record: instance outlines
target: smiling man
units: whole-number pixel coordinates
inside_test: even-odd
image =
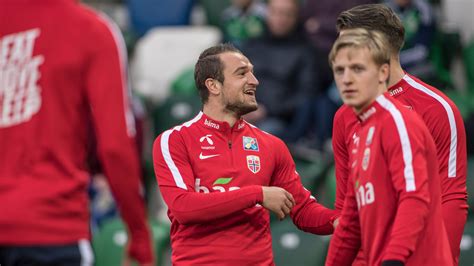
[[[352,29],[344,32],[335,43],[330,54],[330,60],[338,89],[345,104],[351,108],[360,126],[350,146],[348,184],[340,221],[330,245],[326,265],[351,265],[361,246],[366,265],[452,265],[450,248],[441,213],[441,192],[435,144],[426,126],[417,114],[393,98],[386,92],[390,69],[390,54],[387,41],[381,33],[362,29]]]
[[[268,210],[273,212],[281,219],[290,216],[297,227],[305,231],[317,234],[330,234],[333,230],[333,222],[338,213],[320,205],[302,185],[289,151],[281,140],[247,123],[241,116],[256,110],[258,106],[255,94],[259,83],[253,73],[253,66],[241,52],[231,45],[223,44],[206,49],[200,56],[195,67],[195,80],[203,105],[202,111],[192,120],[162,133],[155,141],[153,152],[155,172],[161,193],[169,208],[168,215],[171,221],[172,265],[273,265],[273,260]]]

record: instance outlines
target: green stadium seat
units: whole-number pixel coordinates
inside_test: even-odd
[[[319,202],[325,206],[329,208],[334,208],[334,204],[336,195],[336,188],[335,167],[333,163],[327,171],[324,178],[324,185],[319,188],[321,189],[318,189],[318,193],[316,195]]]
[[[460,110],[462,117],[466,119],[474,110],[474,39],[466,45],[463,49],[463,55],[462,53],[466,80],[466,89],[462,91],[447,91],[446,94],[453,100]]]
[[[314,193],[318,185],[322,183],[323,175],[322,175],[325,169],[325,165],[319,161],[311,161],[301,158],[297,158],[295,155],[294,158],[296,169],[300,176],[302,183],[304,187]]]
[[[470,211],[468,211],[472,214],[474,214],[474,157],[470,156],[472,157],[468,157],[468,167],[466,184],[467,186],[468,200],[468,204],[470,207]]]
[[[472,94],[474,94],[474,39],[464,48],[463,53],[463,58],[464,64],[467,83],[468,88],[466,89]]]
[[[457,90],[446,90],[445,93],[455,104],[458,108],[463,118],[466,119],[470,114],[473,109],[473,107],[471,103],[472,102],[471,97],[468,93],[459,91]]]
[[[95,266],[104,266],[121,265],[124,255],[124,249],[128,238],[126,230],[122,221],[118,218],[116,218],[107,222],[100,227],[100,231],[94,234],[92,244],[95,256]],[[155,256],[157,259],[157,265],[164,265],[164,255],[170,244],[169,233],[169,224],[161,224],[155,221],[150,221],[150,224],[153,236],[153,240],[155,247]]]
[[[221,27],[221,17],[223,10],[229,6],[230,6],[231,2],[230,0],[199,0],[199,2],[203,8],[206,14],[207,22],[210,25]]]
[[[291,219],[287,218],[285,220],[278,222],[271,223],[273,253],[276,266],[277,265],[307,265],[316,266],[323,265],[326,257],[329,240],[329,236],[319,236],[301,231],[292,223]]]
[[[325,167],[323,163],[319,161],[312,161],[298,157],[298,156],[293,155],[293,157],[297,171],[300,176],[302,184],[307,190],[311,191],[311,195],[316,196],[319,202],[319,199],[316,193],[316,190],[323,181],[324,166]],[[270,212],[270,222],[273,223],[279,221],[277,216],[272,212]]]
[[[184,69],[171,84],[171,93],[177,95],[197,95],[198,91],[195,85],[194,74],[194,68],[195,67],[191,66]]]
[[[150,104],[161,104],[171,93],[171,85],[180,74],[186,69],[194,65],[201,52],[205,49],[220,42],[222,35],[218,28],[210,26],[164,26],[154,28],[148,32],[145,36],[137,40],[132,61],[130,67],[131,80],[134,92],[138,95],[146,99]]]
[[[177,75],[171,83],[170,89],[171,95],[161,104],[151,107],[151,115],[153,122],[155,136],[159,135],[163,131],[190,120],[201,110],[202,104],[197,90],[195,86],[194,77],[194,67],[191,66],[186,68]]]
[[[461,248],[461,252],[459,262],[459,266],[470,266],[474,265],[474,219],[471,217],[466,224],[460,248]]]
[[[200,110],[202,105],[199,97],[197,93],[194,95],[172,95],[167,98],[165,102],[153,108],[151,115],[153,120],[154,132],[156,137],[164,131],[173,127],[181,124],[195,117]]]
[[[436,74],[436,78],[432,80],[424,80],[428,83],[442,90],[449,88],[451,89],[455,89],[452,77],[450,72],[451,70],[452,63],[456,56],[461,50],[462,46],[459,32],[446,32],[439,29],[436,33],[430,52],[430,58],[435,68]]]

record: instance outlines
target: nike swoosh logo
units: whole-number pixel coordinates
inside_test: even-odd
[[[220,154],[207,155],[203,155],[202,152],[201,152],[199,156],[199,159],[203,160],[218,156],[220,156]]]

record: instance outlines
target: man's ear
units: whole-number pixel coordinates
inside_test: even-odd
[[[210,78],[209,78],[205,80],[205,84],[209,91],[210,96],[211,95],[215,95],[216,96],[220,94],[222,88],[222,84],[218,80]]]
[[[379,84],[384,83],[388,84],[388,82],[390,74],[390,65],[388,64],[384,64],[380,67],[379,78]]]

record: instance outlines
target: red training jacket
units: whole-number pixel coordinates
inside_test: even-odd
[[[383,260],[400,260],[407,266],[430,265],[452,265],[452,258],[441,212],[441,190],[436,159],[436,147],[428,130],[419,116],[386,93],[380,96],[363,112],[358,116],[361,126],[351,146],[350,167],[352,168],[347,189],[346,197],[339,224],[331,241],[326,265],[351,265],[361,245],[368,265],[380,265]]]
[[[122,215],[130,230],[132,239],[131,254],[143,262],[151,261],[151,249],[149,231],[146,224],[144,204],[140,191],[140,171],[137,151],[134,141],[134,121],[129,105],[126,71],[126,57],[123,40],[117,27],[104,16],[86,8],[71,0],[0,0],[0,203],[0,245],[55,245],[76,242],[90,237],[87,190],[90,178],[86,164],[91,124],[97,140],[98,155],[120,209]]]
[[[333,232],[332,221],[336,218],[337,212],[325,208],[319,204],[302,185],[289,151],[281,140],[241,120],[232,127],[227,123],[214,120],[200,112],[194,119],[162,133],[155,141],[153,151],[155,172],[161,193],[169,209],[168,214],[171,221],[172,265],[272,265],[273,261],[268,211],[259,205],[263,199],[262,186],[277,186],[285,189],[292,194],[296,202],[291,214],[292,221],[302,230],[318,234],[329,234]]]
[[[435,142],[437,149],[437,158],[439,165],[439,173],[441,177],[442,195],[443,203],[454,199],[467,200],[466,180],[467,170],[466,138],[463,120],[458,109],[452,101],[441,92],[410,75],[406,74],[398,83],[389,88],[389,93],[407,107],[418,113],[428,128]],[[360,125],[356,117],[350,107],[343,105],[335,114],[333,126],[333,146],[335,161],[337,186],[335,208],[341,211],[344,201],[349,171],[348,161],[350,152],[349,147],[353,140],[355,132]]]

